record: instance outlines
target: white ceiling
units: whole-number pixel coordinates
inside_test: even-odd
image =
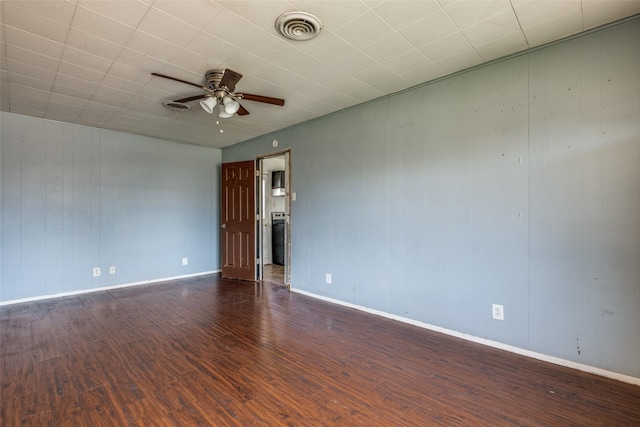
[[[121,0],[109,1],[87,0],[0,0],[0,107],[2,111],[174,140],[220,148],[327,114],[462,70],[640,13],[640,0],[253,0]],[[220,125],[194,102],[190,111],[175,112],[162,106],[162,101],[200,94],[198,88],[150,75],[154,71],[203,85],[206,70],[229,68],[244,75],[235,90],[286,99],[284,108],[245,100],[241,103],[252,114],[220,120]],[[314,13],[325,25],[317,38],[304,42],[285,40],[276,33],[274,22],[280,14],[296,10]]]

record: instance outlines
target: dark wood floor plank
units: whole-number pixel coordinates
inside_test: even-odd
[[[77,395],[83,411],[83,415],[85,420],[88,425],[98,426],[107,425],[119,426],[126,425],[127,421],[123,411],[123,405],[119,400],[111,385],[107,384]]]
[[[296,294],[269,281],[262,284],[225,280],[212,275],[154,285],[135,287],[0,307],[0,425],[5,426],[161,426],[212,425],[219,426],[416,425],[476,426],[481,425],[582,425],[586,426],[637,425],[640,418],[640,387],[549,364]]]

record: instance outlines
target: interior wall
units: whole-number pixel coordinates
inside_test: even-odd
[[[177,143],[165,140],[0,112],[0,150],[2,217],[0,302],[9,301],[218,270],[220,266],[218,225],[219,221],[219,183],[221,150]],[[101,275],[94,278],[92,270],[101,268]],[[182,258],[187,258],[189,264],[182,266]],[[115,265],[115,275],[108,272]]]
[[[276,137],[282,148],[291,148],[293,192],[298,196],[292,204],[292,288],[362,306],[563,359],[640,378],[640,23],[637,19],[451,77],[272,134],[223,149],[223,162],[251,159],[270,151]],[[505,321],[492,320],[492,303],[504,305]],[[332,273],[332,284],[325,284],[325,273]]]

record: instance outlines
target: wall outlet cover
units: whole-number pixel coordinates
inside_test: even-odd
[[[504,309],[503,305],[497,304],[492,304],[492,315],[493,319],[498,320],[504,320]]]

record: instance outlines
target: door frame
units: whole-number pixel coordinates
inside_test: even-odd
[[[256,237],[258,242],[257,247],[256,259],[257,267],[257,280],[263,280],[264,261],[263,250],[263,232],[264,230],[263,221],[271,222],[271,218],[267,218],[263,219],[263,188],[262,183],[263,171],[263,160],[270,158],[285,156],[285,212],[286,216],[285,225],[285,240],[284,285],[290,288],[291,284],[291,203],[291,149],[286,149],[262,155],[256,158],[257,173],[256,192],[256,203],[257,219],[256,229],[257,233]],[[270,179],[268,182],[268,187],[270,190],[271,184]]]

